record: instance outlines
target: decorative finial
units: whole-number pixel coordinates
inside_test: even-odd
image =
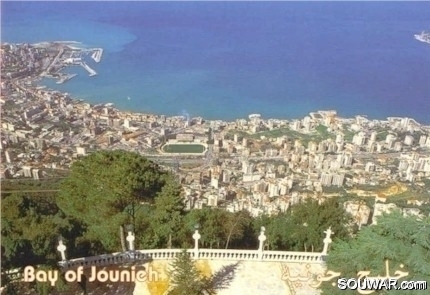
[[[199,224],[194,225],[195,231],[193,235],[194,236],[192,236],[195,241],[194,254],[194,258],[198,258],[199,254],[199,250],[198,245],[199,240],[201,237],[198,230],[199,230]]]
[[[65,261],[66,259],[65,252],[67,248],[66,247],[63,242],[63,240],[62,236],[59,236],[58,241],[59,245],[58,243],[57,250],[61,253],[61,257],[62,261]]]
[[[265,227],[263,225],[261,228],[260,234],[258,238],[259,242],[259,246],[258,250],[259,254],[259,259],[262,259],[263,254],[263,250],[264,242],[266,239],[265,231]]]
[[[333,235],[334,233],[331,229],[331,227],[328,227],[330,228],[323,232],[326,233],[326,236],[324,240],[323,239],[324,245],[324,247],[322,253],[324,255],[328,254],[327,253],[329,244],[332,242],[331,237],[332,233]]]
[[[129,226],[126,226],[128,233],[126,239],[129,244],[129,249],[130,251],[134,251],[134,245],[135,237],[133,231],[133,226],[131,225],[127,225]]]

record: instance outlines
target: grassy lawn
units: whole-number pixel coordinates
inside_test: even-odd
[[[323,125],[318,125],[315,129],[318,133],[319,137],[321,137],[321,139],[335,138],[335,135],[332,133],[328,132],[328,127],[327,127]]]
[[[348,125],[344,124],[343,126],[344,140],[347,142],[351,142],[353,138],[353,136],[357,133],[353,131],[348,129]]]
[[[344,187],[330,186],[326,186],[324,187],[323,188],[323,192],[326,193],[332,194],[333,193],[337,193],[341,195],[345,195],[346,193],[346,191]]]
[[[164,152],[169,153],[201,153],[205,151],[205,147],[203,145],[199,144],[167,144],[162,148]]]
[[[284,128],[280,128],[268,131],[259,132],[252,135],[250,136],[253,138],[260,139],[262,135],[263,136],[267,138],[276,138],[284,136],[286,136],[291,139],[304,139],[313,137],[311,135],[303,134],[299,132],[292,130],[291,129],[287,127],[282,127]]]
[[[275,138],[280,137],[285,135],[289,137],[293,137],[293,135],[290,129],[286,127],[282,128],[280,128],[267,131],[258,132],[252,135],[253,138],[261,139],[261,136],[265,136],[267,138]]]
[[[331,138],[335,139],[335,135],[327,131],[327,127],[322,125],[318,125],[313,133],[305,134],[294,130],[292,130],[288,127],[284,127],[271,130],[263,131],[252,134],[242,131],[230,130],[227,137],[232,139],[234,134],[238,134],[241,137],[255,139],[259,140],[261,137],[265,137],[266,139],[275,138],[286,136],[293,141],[297,139],[301,140],[302,144],[306,147],[309,141],[314,141],[319,142],[326,139]]]
[[[379,132],[378,133],[376,137],[376,141],[382,141],[386,139],[386,137],[389,133],[388,131],[384,130]]]

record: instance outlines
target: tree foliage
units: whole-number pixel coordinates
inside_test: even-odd
[[[116,251],[120,250],[118,232],[119,226],[129,223],[136,225],[137,215],[143,212],[140,208],[143,202],[153,203],[155,197],[170,180],[168,173],[164,172],[154,163],[136,153],[121,151],[99,151],[73,163],[69,177],[61,184],[58,200],[59,207],[69,216],[75,218],[86,226],[85,238],[89,241],[99,241],[105,251]]]
[[[180,185],[172,179],[171,179],[156,196],[154,207],[151,213],[152,216],[150,224],[153,234],[153,240],[156,245],[163,248],[166,247],[171,248],[173,245],[180,246],[180,241],[181,235],[179,233],[183,227],[185,211],[184,210],[185,206],[182,194],[182,189]]]
[[[65,217],[56,205],[53,197],[43,196],[29,196],[25,194],[12,194],[3,198],[1,203],[2,211],[1,222],[2,266],[7,268],[38,264],[49,264],[54,265],[58,258],[58,253],[56,253],[56,246],[58,242],[58,236],[62,235],[67,239],[72,240],[71,234],[77,230],[76,225]]]
[[[336,240],[333,244],[328,256],[327,265],[327,269],[337,272],[341,272],[341,277],[350,278],[357,278],[357,272],[362,271],[371,271],[370,276],[375,277],[379,275],[385,276],[386,271],[385,260],[388,259],[391,276],[397,270],[409,272],[409,275],[401,280],[416,281],[428,280],[430,277],[430,218],[426,217],[421,220],[414,216],[404,217],[399,211],[379,217],[377,224],[362,229],[355,238],[348,241]],[[334,287],[329,282],[322,285],[323,294],[356,294],[356,291],[339,290],[336,286]],[[389,294],[411,294],[411,291],[392,290]],[[414,291],[413,294],[428,294],[428,290],[423,291]]]
[[[286,212],[273,216],[264,215],[257,218],[254,224],[255,233],[260,231],[261,225],[266,228],[265,236],[267,237],[266,244],[270,250],[279,250],[310,251],[321,252],[323,245],[324,231],[331,227],[334,233],[334,237],[342,239],[347,239],[352,235],[347,225],[351,223],[351,218],[343,208],[342,204],[338,198],[331,198],[319,204],[317,200],[310,199],[292,206]]]
[[[206,207],[200,210],[193,210],[187,214],[185,223],[190,237],[195,225],[199,225],[201,237],[200,243],[203,247],[214,248],[228,248],[232,246],[246,247],[246,245],[253,245],[252,241],[257,239],[253,232],[250,230],[252,219],[248,212],[242,211],[233,213],[217,208]]]
[[[210,276],[205,276],[199,271],[191,258],[189,253],[184,249],[176,258],[171,265],[171,268],[168,273],[170,277],[170,283],[171,287],[168,291],[167,295],[215,295],[217,290],[228,288],[233,279],[240,262],[238,262],[224,266]]]
[[[204,276],[202,274],[197,268],[191,258],[189,252],[188,254],[184,249],[177,257],[173,262],[171,266],[171,270],[169,271],[170,283],[172,287],[168,292],[168,295],[190,295],[215,294],[211,283],[211,279]]]

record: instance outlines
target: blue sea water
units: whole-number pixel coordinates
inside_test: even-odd
[[[260,113],[267,118],[298,118],[318,109],[336,109],[341,116],[361,114],[382,119],[388,116],[409,116],[425,124],[430,124],[430,45],[413,39],[413,35],[425,30],[430,32],[430,2],[176,2],[2,2],[2,42],[34,42],[56,40],[76,40],[90,47],[101,47],[105,49],[101,63],[89,63],[99,74],[91,78],[80,68],[71,68],[80,75],[59,86],[53,81],[44,81],[48,86],[87,100],[93,103],[112,102],[120,109],[174,115],[186,113],[211,119],[232,119],[244,117],[251,113]]]

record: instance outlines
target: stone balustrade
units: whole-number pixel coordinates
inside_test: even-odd
[[[254,261],[281,262],[299,262],[324,263],[324,257],[323,253],[304,252],[276,251],[243,250],[229,249],[198,249],[196,252],[195,249],[187,249],[193,259],[210,260]],[[92,266],[103,266],[132,263],[140,261],[142,262],[156,260],[173,260],[183,250],[179,249],[155,249],[153,250],[140,250],[107,254],[96,256],[73,259],[59,262],[59,265],[64,269],[76,268],[82,266],[89,269]]]
[[[327,253],[328,245],[332,242],[330,237],[333,233],[330,228],[324,232],[326,236],[324,240],[324,247],[323,251],[319,253],[309,252],[273,251],[264,251],[264,243],[266,239],[265,232],[265,228],[261,226],[261,231],[258,238],[259,242],[258,250],[215,249],[203,249],[199,248],[199,241],[201,237],[197,225],[195,231],[192,237],[195,241],[194,248],[186,250],[193,259],[210,260],[254,261],[281,262],[302,262],[323,264]],[[61,253],[62,261],[58,264],[64,269],[75,268],[81,266],[88,268],[92,266],[103,266],[141,262],[143,263],[155,260],[172,260],[183,250],[179,249],[165,249],[143,250],[135,250],[134,245],[135,235],[130,229],[128,232],[127,241],[129,245],[127,252],[119,252],[97,256],[66,260],[65,255],[66,248],[61,239],[59,241],[59,245],[56,249]]]
[[[324,256],[326,256],[321,253],[305,252],[299,252],[279,251],[267,251],[263,252],[263,261],[295,262],[316,262],[316,263],[325,261],[324,260]]]
[[[122,253],[121,251],[116,253],[99,255],[100,256],[93,256],[74,259],[61,261],[59,264],[61,267],[69,269],[70,268],[76,268],[83,265],[84,268],[88,268],[92,266],[105,266],[117,264],[124,264],[130,261],[130,255],[126,252]]]

